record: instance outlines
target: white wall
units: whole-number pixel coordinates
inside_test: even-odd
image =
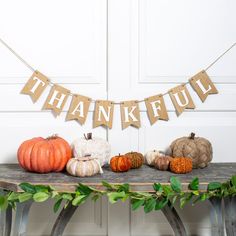
[[[6,1],[0,0],[0,22],[1,36],[27,60],[36,68],[52,78],[54,82],[60,83],[73,91],[97,98],[108,98],[114,100],[137,99],[163,92],[180,83],[207,66],[225,49],[236,40],[235,16],[236,2],[232,0],[197,0],[92,0],[48,1],[12,0]],[[191,88],[190,91],[196,105],[196,109],[182,114],[178,119],[169,98],[165,97],[170,118],[169,122],[159,121],[151,127],[143,104],[141,104],[142,127],[138,130],[132,127],[122,131],[120,121],[119,107],[116,107],[113,130],[108,131],[103,128],[93,129],[94,134],[108,139],[112,146],[113,154],[134,150],[144,152],[155,147],[163,149],[175,138],[193,132],[210,139],[214,148],[214,162],[234,161],[231,150],[235,143],[234,134],[236,130],[236,103],[234,98],[236,93],[236,49],[234,49],[212,68],[208,72],[219,90],[219,94],[210,96],[203,105]],[[0,163],[16,161],[15,153],[22,140],[35,136],[47,136],[54,133],[58,133],[70,141],[92,129],[92,106],[86,124],[82,127],[74,121],[64,122],[66,111],[56,120],[50,112],[40,111],[48,92],[45,92],[40,101],[33,105],[29,97],[18,94],[31,73],[4,48],[0,45],[0,139],[2,144],[0,154]],[[161,212],[146,215],[141,211],[131,213],[129,203],[109,206],[105,199],[97,204],[87,203],[75,214],[64,235],[130,235],[141,236],[173,234]],[[208,203],[194,208],[190,207],[180,212],[190,234],[209,235],[210,229],[208,210]],[[51,205],[49,201],[43,208],[35,203],[30,215],[29,235],[48,235],[56,215],[47,209]],[[197,210],[200,214],[193,214]]]

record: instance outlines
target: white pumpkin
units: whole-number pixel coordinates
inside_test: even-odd
[[[108,163],[110,159],[111,155],[111,147],[109,143],[105,140],[101,138],[96,137],[92,137],[92,133],[88,133],[86,137],[86,135],[84,135],[84,138],[80,138],[74,141],[72,144],[73,153],[74,157],[79,158],[84,156],[89,155],[99,160],[101,166]]]
[[[149,151],[145,154],[144,159],[145,157],[145,162],[147,165],[154,166],[154,161],[156,157],[161,157],[166,155],[161,151],[155,150],[151,150],[153,151]]]
[[[71,158],[68,162],[66,168],[67,172],[72,175],[81,177],[92,176],[98,173],[103,173],[102,169],[101,168],[100,163],[97,159],[90,157],[84,157],[82,158]]]

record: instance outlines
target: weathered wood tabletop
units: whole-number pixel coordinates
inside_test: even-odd
[[[176,175],[167,171],[160,171],[145,165],[138,169],[133,169],[127,172],[117,173],[112,172],[108,166],[103,167],[105,173],[89,177],[82,178],[70,176],[66,173],[55,173],[41,174],[26,172],[17,164],[0,164],[0,187],[3,188],[14,191],[20,191],[19,184],[23,182],[28,182],[34,184],[41,184],[50,185],[60,191],[74,191],[78,183],[83,183],[100,189],[102,180],[104,180],[110,183],[128,183],[131,185],[131,189],[139,191],[151,191],[153,183],[157,183],[168,184],[171,176]],[[231,178],[231,176],[236,174],[236,163],[211,163],[207,168],[201,169],[195,169],[190,173],[178,176],[185,187],[190,182],[192,178],[198,176],[200,181],[200,185],[202,189],[206,188],[208,183],[214,181],[224,182]]]

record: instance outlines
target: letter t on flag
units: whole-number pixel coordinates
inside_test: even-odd
[[[140,128],[141,124],[140,123],[140,113],[139,106],[138,102],[133,100],[134,101],[127,101],[121,102],[120,108],[121,112],[122,129],[124,129],[131,125],[132,126],[139,128]]]
[[[30,96],[34,103],[35,102],[36,102],[43,92],[48,85],[49,83],[49,79],[44,75],[38,71],[34,71],[34,72],[21,91],[22,94],[26,94]]]

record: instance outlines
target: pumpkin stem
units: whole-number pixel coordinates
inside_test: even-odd
[[[88,140],[92,139],[92,133],[88,133],[86,134],[88,135],[84,134],[85,139]]]
[[[195,133],[191,132],[193,133],[191,133],[189,138],[192,139],[196,138],[195,137]]]
[[[58,134],[54,134],[52,135],[47,137],[46,140],[49,140],[58,138]]]

